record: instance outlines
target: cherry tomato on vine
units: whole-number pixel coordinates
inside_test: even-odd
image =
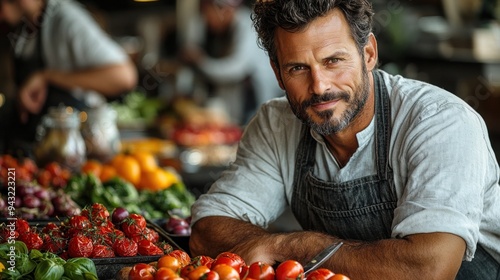
[[[148,264],[142,263],[138,263],[133,266],[129,273],[129,275],[128,280],[154,280],[154,277],[156,270],[154,267]]]
[[[278,265],[276,269],[276,280],[299,280],[304,278],[304,270],[302,265],[298,262],[294,260],[287,260]]]
[[[82,215],[74,215],[76,216],[72,216],[69,220],[69,225],[70,227],[78,230],[82,230],[87,229],[91,227],[91,223],[89,219],[86,217]]]
[[[123,237],[116,240],[112,247],[115,252],[116,255],[124,257],[129,256],[136,256],[138,252],[138,247],[137,243],[130,239],[125,237]]]
[[[15,223],[15,230],[20,233],[26,233],[31,231],[30,225],[29,224],[26,220],[22,219],[17,219]]]
[[[121,225],[121,228],[127,237],[133,237],[141,234],[146,227],[146,222],[145,218],[141,215],[137,214],[130,214],[127,218],[126,217]]]
[[[163,255],[163,251],[157,246],[152,242],[148,240],[144,239],[137,242],[136,241],[138,248],[138,254],[144,256],[150,256],[159,255]]]
[[[78,235],[73,237],[68,241],[68,253],[71,258],[84,257],[90,257],[92,254],[93,250],[93,246],[92,239],[82,235]]]

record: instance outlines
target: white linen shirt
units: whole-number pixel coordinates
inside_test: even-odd
[[[487,129],[481,117],[470,106],[454,95],[439,88],[422,82],[383,73],[384,82],[390,95],[392,128],[389,159],[394,173],[395,186],[398,198],[392,226],[392,238],[400,238],[415,233],[446,232],[461,236],[466,242],[467,248],[464,260],[471,260],[478,242],[500,262],[500,203],[499,168],[488,138]],[[193,223],[205,216],[227,216],[245,220],[265,228],[280,215],[290,204],[292,199],[296,152],[301,136],[301,123],[292,112],[286,98],[277,98],[266,103],[247,127],[239,146],[236,160],[212,186],[210,190],[196,201],[192,209]],[[367,128],[356,134],[359,146],[345,167],[341,169],[327,148],[321,136],[311,131],[318,144],[313,174],[320,179],[338,183],[376,174],[374,131],[374,118]]]

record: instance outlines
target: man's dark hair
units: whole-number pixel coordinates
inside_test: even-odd
[[[372,30],[372,22],[373,12],[371,4],[368,0],[257,0],[254,6],[254,12],[252,15],[254,26],[259,36],[259,44],[268,54],[270,58],[274,63],[278,64],[276,51],[275,38],[275,32],[278,27],[290,32],[296,32],[302,30],[311,22],[317,18],[324,16],[335,8],[339,9],[343,12],[350,27],[351,33],[357,45],[358,51],[362,52],[363,47],[367,44],[369,34]]]

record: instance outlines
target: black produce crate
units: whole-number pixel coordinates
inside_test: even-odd
[[[157,261],[162,255],[157,256],[144,256],[124,257],[102,258],[96,258],[90,259],[94,262],[97,271],[97,275],[100,280],[111,280],[115,279],[117,274],[123,267],[130,266],[130,267],[138,263],[149,263]]]
[[[139,263],[149,263],[157,261],[162,255],[158,255],[156,256],[143,256],[123,257],[101,258],[91,258],[96,267],[97,275],[100,280],[111,280],[115,279],[117,274],[123,267],[130,266]],[[189,254],[189,249],[188,244],[189,240],[189,236],[178,236],[167,233],[160,225],[155,222],[147,220],[147,227],[148,227],[157,231],[161,241],[165,241],[169,243],[175,251],[177,249],[185,251]],[[57,224],[61,223],[61,220],[53,219],[49,219],[45,220],[41,219],[42,220],[27,220],[30,226],[44,227],[50,222]],[[4,222],[8,220],[6,218]]]

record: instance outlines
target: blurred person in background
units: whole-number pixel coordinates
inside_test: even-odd
[[[2,130],[9,132],[2,135],[6,151],[13,151],[18,145],[34,143],[36,129],[42,117],[50,107],[62,104],[81,110],[105,103],[107,97],[115,97],[136,87],[137,75],[135,66],[120,46],[115,43],[100,27],[89,13],[80,3],[70,0],[0,0],[0,20],[13,28],[7,35],[12,47],[13,70],[17,94],[14,100],[9,100],[12,106],[4,106],[3,110],[11,110],[3,115],[11,115],[12,118],[0,120]]]
[[[188,24],[185,36],[186,40],[181,48],[180,56],[182,61],[191,66],[195,76],[201,77],[202,83],[206,90],[209,98],[213,97],[221,101],[229,116],[238,123],[243,124],[253,115],[259,105],[272,98],[283,94],[275,79],[267,55],[257,44],[257,37],[251,21],[251,11],[239,0],[200,0],[200,17],[193,17]]]

